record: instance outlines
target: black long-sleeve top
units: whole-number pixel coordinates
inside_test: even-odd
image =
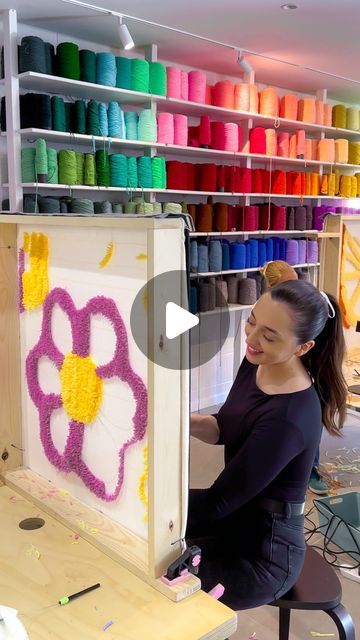
[[[220,431],[219,444],[225,444],[225,467],[211,487],[207,489],[195,489],[190,491],[189,504],[189,524],[195,524],[202,521],[220,520],[229,516],[251,501],[263,497],[290,502],[302,502],[305,496],[317,446],[320,440],[322,424],[320,401],[314,386],[302,391],[283,394],[269,395],[260,390],[256,383],[257,367],[244,358],[226,401],[216,416]]]

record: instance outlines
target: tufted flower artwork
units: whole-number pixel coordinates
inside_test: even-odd
[[[120,493],[123,484],[125,459],[128,449],[145,437],[147,422],[147,390],[142,380],[133,370],[129,361],[128,342],[126,328],[115,303],[111,298],[100,296],[92,297],[83,308],[77,309],[69,293],[64,288],[55,288],[47,296],[44,303],[41,333],[38,342],[29,353],[26,360],[26,375],[29,393],[39,413],[40,437],[45,454],[49,461],[59,470],[66,473],[72,472],[78,475],[89,490],[99,498],[108,502],[116,500]],[[94,475],[85,462],[82,456],[82,451],[88,425],[96,419],[102,402],[104,380],[116,377],[130,386],[135,402],[135,409],[132,434],[119,449],[117,480],[115,488],[111,493],[107,491],[104,481]],[[101,315],[111,322],[116,338],[116,345],[111,361],[98,367],[90,354],[90,323],[93,315]],[[52,338],[52,316],[55,304],[59,306],[69,318],[72,332],[72,352],[64,354],[59,351]],[[50,359],[59,372],[60,386],[60,394],[44,392],[40,386],[38,369],[39,361],[43,356]],[[53,440],[50,427],[52,413],[63,406],[69,418],[69,428],[64,450],[62,454],[56,447]]]
[[[49,245],[48,238],[45,234],[34,232],[30,234],[25,231],[23,248],[19,249],[19,303],[20,311],[31,311],[42,305],[49,290],[48,257],[49,259]],[[25,254],[28,255],[29,268],[25,271]]]

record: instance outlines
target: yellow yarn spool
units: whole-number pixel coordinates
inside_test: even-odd
[[[352,164],[360,164],[360,143],[351,141],[350,143],[349,141],[349,163]]]
[[[333,106],[332,115],[332,126],[339,128],[346,128],[346,109],[345,105],[341,104],[338,104]]]
[[[339,195],[344,198],[350,198],[351,196],[351,180],[352,176],[346,175],[341,175],[340,178],[340,184]]]
[[[346,128],[352,130],[358,131],[360,127],[360,124],[359,109],[355,107],[349,107],[346,111]]]
[[[319,173],[315,172],[311,172],[311,194],[309,194],[314,196],[319,195],[320,189],[320,177]]]
[[[328,175],[324,174],[321,179],[321,195],[328,195]]]
[[[351,198],[356,198],[357,194],[357,180],[356,176],[351,176]]]
[[[340,174],[339,170],[335,170],[335,195],[337,195],[339,194],[340,186]]]
[[[330,173],[328,177],[328,195],[332,197],[335,196],[335,189],[336,183],[335,175],[334,173]]]
[[[311,196],[311,173],[307,172],[305,174],[305,195]]]
[[[348,162],[349,150],[349,145],[348,140],[339,138],[335,142],[335,162],[340,163],[346,163]]]
[[[357,180],[357,196],[360,195],[360,173],[356,173],[355,176]]]

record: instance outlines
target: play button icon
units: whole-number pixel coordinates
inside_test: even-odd
[[[179,336],[199,324],[199,317],[198,317],[172,302],[166,303],[166,337],[171,340]]]
[[[230,316],[226,301],[221,298],[221,290],[216,291],[216,302],[219,306],[208,313],[193,314],[189,312],[190,284],[197,287],[199,298],[202,294],[200,282],[195,285],[188,278],[186,271],[178,271],[163,272],[145,283],[138,292],[132,304],[130,315],[130,324],[132,336],[139,350],[152,362],[167,369],[182,370],[198,367],[211,360],[221,349],[229,333],[230,321]],[[209,279],[208,286],[213,286]]]

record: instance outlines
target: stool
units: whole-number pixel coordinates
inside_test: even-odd
[[[339,640],[355,640],[355,628],[351,617],[341,602],[342,592],[341,584],[335,572],[322,556],[310,547],[307,547],[304,564],[301,574],[293,588],[277,600],[269,604],[279,608],[279,640],[289,640],[290,617],[291,609],[306,610],[321,610],[327,613],[334,621],[337,627],[339,635]]]

